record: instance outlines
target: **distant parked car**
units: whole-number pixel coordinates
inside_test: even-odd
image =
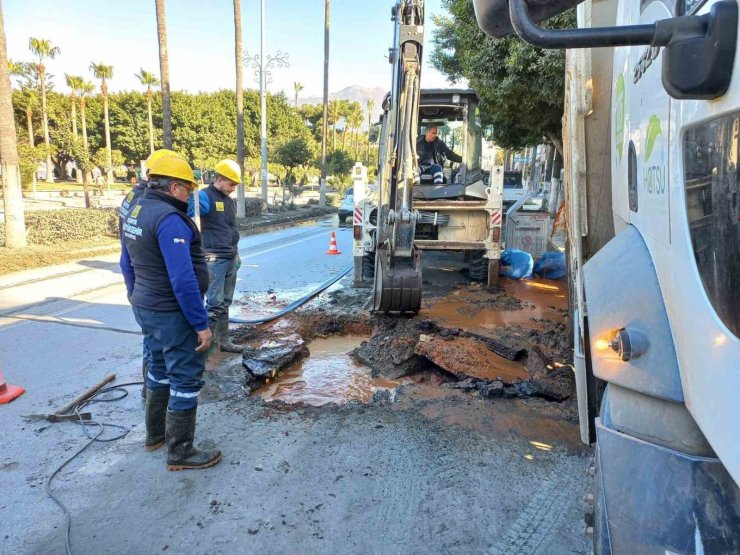
[[[340,223],[344,223],[348,217],[352,217],[354,209],[353,188],[346,189],[343,199],[342,197],[338,210],[338,216]]]

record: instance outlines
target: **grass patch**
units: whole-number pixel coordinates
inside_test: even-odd
[[[18,271],[43,267],[75,261],[82,258],[98,256],[115,252],[120,250],[120,241],[111,237],[101,237],[99,238],[73,241],[52,245],[33,245],[20,249],[12,249],[5,247],[0,247],[0,276]]]

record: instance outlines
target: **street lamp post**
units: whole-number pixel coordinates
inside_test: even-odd
[[[244,65],[252,65],[255,71],[255,78],[259,81],[260,87],[261,113],[261,193],[262,199],[266,204],[268,200],[267,187],[268,183],[267,172],[267,85],[271,80],[270,67],[284,68],[289,67],[288,54],[278,50],[275,56],[265,55],[266,43],[266,33],[265,0],[261,0],[261,40],[260,53],[250,57],[249,52],[244,52]]]

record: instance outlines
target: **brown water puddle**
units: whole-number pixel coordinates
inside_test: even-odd
[[[371,377],[370,370],[354,361],[347,353],[359,346],[366,337],[352,336],[333,336],[313,340],[309,345],[310,356],[297,364],[281,372],[276,380],[261,387],[256,393],[267,401],[279,401],[290,404],[299,403],[316,406],[331,404],[343,404],[354,399],[367,404],[378,389],[395,389],[401,382]]]
[[[505,295],[488,292],[484,289],[475,287],[455,291],[420,312],[420,316],[429,318],[447,327],[457,327],[483,334],[498,327],[525,324],[534,328],[538,327],[531,319],[546,319],[560,322],[564,319],[561,311],[568,309],[567,287],[563,280],[534,279],[530,280],[515,280],[501,279]]]

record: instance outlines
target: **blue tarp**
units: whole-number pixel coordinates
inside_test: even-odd
[[[528,278],[532,276],[533,266],[533,258],[529,253],[515,249],[507,249],[502,252],[500,262],[500,268],[499,275],[516,279]]]
[[[560,279],[564,278],[566,274],[565,257],[564,253],[558,252],[545,252],[542,256],[535,264],[533,270],[536,275],[549,279]]]

